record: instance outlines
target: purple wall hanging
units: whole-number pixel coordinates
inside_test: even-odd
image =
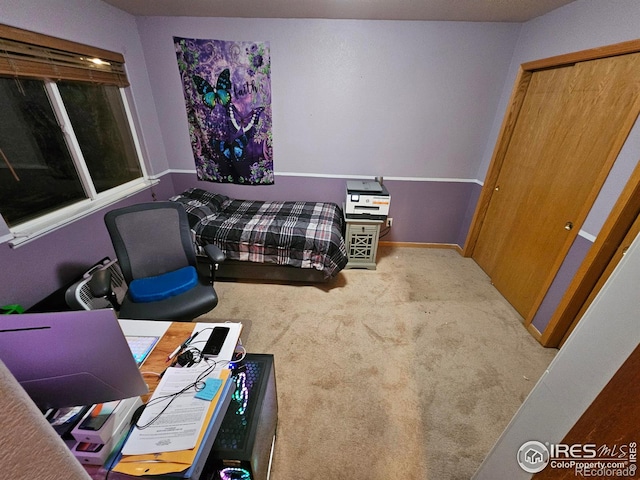
[[[189,131],[198,179],[207,181],[251,185],[266,185],[274,183],[272,148],[272,124],[269,44],[264,42],[242,42],[178,38],[173,37],[183,89],[189,125]]]

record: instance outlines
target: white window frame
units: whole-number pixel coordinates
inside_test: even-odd
[[[2,228],[4,221],[0,221],[0,242],[8,242],[11,247],[18,247],[104,208],[146,189],[159,182],[149,178],[137,131],[124,87],[118,87],[125,111],[128,124],[131,131],[136,153],[142,176],[136,179],[100,193],[96,191],[88,169],[74,132],[56,83],[49,81],[44,81],[48,97],[58,121],[61,126],[65,141],[72,158],[87,198],[70,205],[9,228],[9,233],[3,235]]]

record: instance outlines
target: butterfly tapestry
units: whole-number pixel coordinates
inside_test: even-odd
[[[270,78],[270,56],[268,43],[191,39],[173,37],[183,89],[187,114],[189,132],[198,178],[214,182],[246,184],[273,184],[271,91]]]

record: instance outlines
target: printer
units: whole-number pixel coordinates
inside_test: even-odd
[[[345,214],[346,218],[355,219],[385,220],[389,213],[390,199],[390,195],[385,186],[375,181],[348,181],[346,187],[346,193]]]

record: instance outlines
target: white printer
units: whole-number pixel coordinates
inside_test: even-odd
[[[385,220],[389,213],[390,199],[390,195],[385,186],[375,181],[347,181],[346,190],[346,195],[345,214],[347,218],[364,218],[374,220]]]

